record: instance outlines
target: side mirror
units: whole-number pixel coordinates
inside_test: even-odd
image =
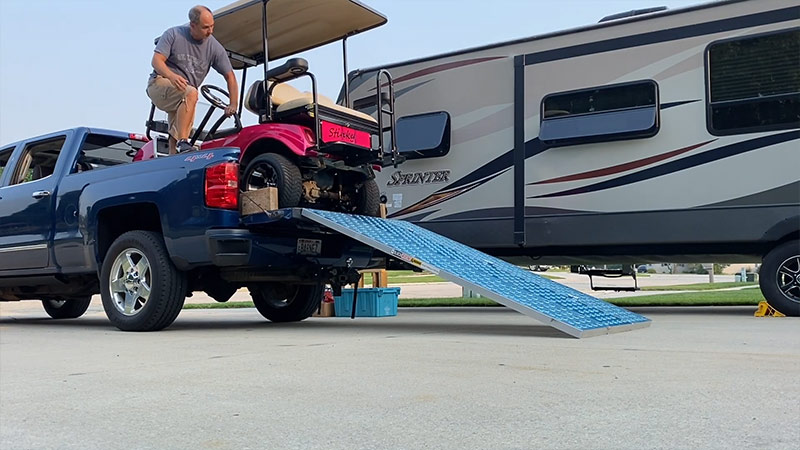
[[[451,129],[450,122],[450,115],[446,112],[440,111],[410,116],[401,117],[396,122],[396,132],[398,152],[408,159],[416,159],[445,156],[449,151]]]

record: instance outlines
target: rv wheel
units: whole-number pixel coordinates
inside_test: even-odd
[[[247,166],[244,173],[242,190],[248,191],[273,186],[278,188],[278,203],[280,208],[294,207],[299,204],[303,191],[301,174],[299,168],[287,158],[279,154],[267,153],[255,157]]]
[[[777,310],[788,316],[800,316],[800,240],[792,240],[776,247],[764,257],[759,273],[759,281],[761,290],[768,303]]]
[[[319,306],[323,295],[324,285],[318,283],[309,285],[291,284],[271,284],[250,285],[249,290],[255,306],[261,315],[272,322],[291,322],[300,321],[310,317]]]
[[[89,307],[91,300],[91,296],[89,295],[83,297],[64,300],[41,300],[45,311],[52,319],[66,319],[77,318],[83,315]]]

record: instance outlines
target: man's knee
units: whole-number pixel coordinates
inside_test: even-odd
[[[192,86],[188,86],[186,87],[185,96],[185,101],[191,106],[195,105],[197,103],[198,99],[198,92],[196,88]]]

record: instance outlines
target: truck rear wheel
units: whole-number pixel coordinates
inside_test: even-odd
[[[771,250],[763,259],[759,274],[759,281],[761,290],[768,303],[777,310],[788,316],[800,316],[800,240],[793,240],[780,245]]]
[[[183,305],[188,285],[186,276],[175,267],[170,258],[161,235],[154,232],[137,230],[124,233],[111,245],[103,262],[100,281],[103,306],[110,321],[122,331],[157,331],[169,326],[177,317]]]
[[[83,315],[88,308],[91,302],[91,296],[84,296],[84,297],[61,300],[42,300],[42,304],[46,313],[53,319],[68,319],[77,318]]]
[[[319,306],[324,292],[324,284],[317,283],[312,285],[292,284],[261,284],[248,287],[255,306],[262,316],[273,322],[291,322],[300,321],[310,317]]]

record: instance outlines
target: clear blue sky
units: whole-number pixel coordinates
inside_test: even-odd
[[[187,12],[195,0],[141,0],[133,2],[120,2],[113,0],[0,0],[0,145],[28,137],[77,126],[92,126],[142,133],[150,105],[145,90],[153,48],[153,39],[169,27],[187,22]],[[351,38],[348,43],[350,69],[369,67],[595,23],[604,16],[628,10],[659,6],[678,8],[706,2],[699,0],[361,0],[389,18],[385,26]],[[341,45],[337,43],[304,54],[319,81],[321,93],[335,98],[342,83]],[[205,5],[214,10],[226,5],[233,0],[206,0]],[[225,87],[224,81],[213,70],[205,82]],[[244,118],[245,123],[254,123],[254,118]]]

